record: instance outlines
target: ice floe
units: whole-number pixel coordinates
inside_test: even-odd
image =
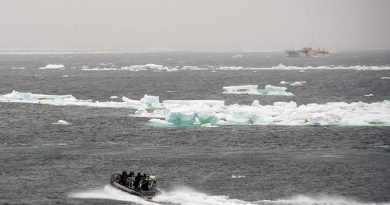
[[[279,83],[283,85],[288,84],[292,84],[290,82],[286,81],[282,81]]]
[[[118,96],[111,96],[110,99],[118,99]]]
[[[161,65],[153,64],[147,64],[143,65],[138,65],[124,66],[119,68],[113,67],[98,67],[90,68],[87,66],[83,66],[81,70],[88,71],[114,71],[119,70],[126,71],[165,71],[169,72],[176,71],[180,70],[176,67],[169,67]]]
[[[237,104],[229,105],[224,105],[223,101],[213,104],[194,104],[180,103],[176,101],[177,106],[173,107],[166,106],[165,101],[161,102],[165,111],[159,114],[165,115],[165,119],[151,119],[150,124],[156,126],[181,126],[202,125],[204,124],[216,126],[229,125],[286,125],[290,126],[315,125],[361,126],[390,126],[390,101],[386,101],[374,103],[352,102],[354,103],[334,102],[336,103],[298,105],[294,102],[276,102],[272,105],[261,105],[256,99],[250,106]]]
[[[375,96],[371,93],[369,94],[363,95],[366,97],[371,97]]]
[[[280,84],[285,85],[296,86],[300,86],[305,84],[307,82],[305,81],[297,81],[292,83],[287,81],[281,81]]]
[[[381,77],[381,79],[390,79],[390,77]]]
[[[244,56],[240,54],[235,54],[237,55],[232,56],[232,58],[239,59],[237,58],[242,58]]]
[[[49,64],[44,67],[38,68],[41,69],[63,69],[66,67],[64,65],[60,64]]]
[[[81,70],[86,71],[113,71],[120,70],[120,69],[113,67],[98,67],[90,68],[87,66],[83,66]]]
[[[274,102],[273,105],[261,105],[258,100],[254,100],[251,105],[242,105],[238,104],[226,105],[223,100],[165,100],[161,102],[158,96],[153,96],[145,95],[139,100],[133,100],[123,96],[121,102],[103,102],[88,100],[81,100],[77,99],[71,95],[48,95],[14,91],[8,94],[0,95],[0,102],[29,103],[43,104],[61,106],[66,106],[70,105],[109,108],[122,108],[135,109],[133,116],[151,118],[149,122],[152,126],[197,126],[210,127],[228,125],[281,125],[294,126],[317,125],[352,126],[390,126],[390,101],[374,102],[375,103],[354,102],[350,103],[340,102],[331,102],[324,104],[317,104],[315,103],[300,105],[292,101],[288,102]]]
[[[62,75],[63,78],[68,78],[70,76],[68,75]]]
[[[25,67],[13,67],[10,69],[15,70],[25,70]]]
[[[265,70],[269,69],[274,70],[299,70],[300,72],[306,70],[390,70],[390,66],[363,66],[359,65],[353,66],[336,66],[332,65],[328,66],[307,66],[303,67],[297,66],[288,66],[281,64],[277,65],[279,66],[275,66],[268,68],[248,68],[250,69],[254,69]]]
[[[196,71],[204,71],[206,70],[215,72],[216,71],[233,71],[248,70],[252,71],[269,70],[296,70],[300,72],[304,72],[306,70],[390,70],[390,66],[362,66],[358,65],[354,66],[336,66],[332,65],[328,66],[307,66],[303,67],[299,66],[289,66],[281,64],[276,66],[262,67],[253,67],[231,66],[220,66],[204,65],[200,66],[196,65],[170,66],[156,64],[152,63],[141,65],[130,65],[119,67],[112,64],[101,64],[96,67],[91,67],[87,65],[82,66],[80,70],[89,71],[133,71],[135,72],[146,71],[163,72],[161,71],[170,72],[187,70]],[[50,64],[40,69],[47,69],[64,68],[63,64],[61,65]],[[232,57],[238,58],[242,58],[238,55]]]
[[[231,178],[245,178],[245,175],[232,175]]]
[[[266,85],[264,89],[258,89],[258,85],[242,85],[240,86],[224,86],[223,89],[223,93],[226,94],[240,94],[259,95],[273,95],[286,96],[290,96],[294,95],[293,93],[285,91],[288,89],[285,87],[279,87],[270,85]]]
[[[289,85],[294,86],[300,86],[305,84],[307,82],[305,81],[295,81],[297,82],[293,82],[293,83]]]
[[[226,94],[258,94],[258,85],[241,85],[239,86],[224,86],[223,89],[223,93]]]
[[[64,120],[58,120],[58,122],[54,123],[51,124],[60,125],[69,125],[71,124]]]
[[[90,107],[113,108],[124,108],[135,109],[142,108],[147,109],[158,108],[162,107],[156,101],[158,101],[158,97],[150,96],[146,95],[140,100],[133,100],[128,98],[124,96],[122,98],[122,102],[115,102],[111,101],[103,102],[89,100],[80,100],[71,95],[56,95],[36,94],[25,92],[12,91],[12,92],[8,94],[0,95],[0,102],[28,103],[38,104],[42,104],[58,106],[86,106]]]

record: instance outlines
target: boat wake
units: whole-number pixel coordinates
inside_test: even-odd
[[[100,188],[88,190],[84,191],[76,192],[69,194],[69,197],[73,198],[92,199],[101,199],[112,200],[123,201],[132,202],[136,204],[149,205],[154,205],[159,204],[150,201],[144,200],[144,199],[137,196],[131,195],[116,188],[110,185],[106,185],[102,188]]]
[[[237,199],[233,199],[223,195],[210,195],[185,187],[181,187],[174,190],[165,192],[163,191],[161,195],[154,197],[152,201],[145,200],[139,197],[131,195],[125,192],[121,191],[110,185],[105,185],[103,188],[77,192],[69,194],[69,197],[73,198],[92,199],[100,199],[124,201],[130,202],[135,204],[148,205],[164,204],[197,205],[390,205],[390,203],[368,203],[360,202],[357,200],[345,197],[321,194],[321,195],[310,196],[304,195],[298,195],[283,199],[269,200],[262,200],[251,202],[249,202]]]

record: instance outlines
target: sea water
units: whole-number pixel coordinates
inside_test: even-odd
[[[362,52],[338,52],[327,58],[287,58],[283,53],[255,52],[134,52],[120,53],[98,52],[58,52],[32,53],[4,52],[0,54],[0,158],[0,204],[157,204],[161,203],[182,204],[385,204],[390,202],[390,129],[388,125],[390,90],[390,51],[366,51]],[[148,169],[158,177],[158,187],[164,192],[151,202],[124,193],[108,185],[111,172],[126,170],[148,172]],[[225,119],[227,110],[251,109],[256,109],[256,117],[271,116],[274,123],[254,123],[246,118],[244,123],[211,123],[199,124],[199,112],[204,116],[214,113],[218,120]],[[254,85],[262,89],[267,85],[284,88],[295,95],[270,95],[224,94],[223,86]],[[149,120],[156,119],[166,121],[170,111],[190,112],[195,105],[197,113],[193,123],[182,126],[156,126]],[[335,116],[329,114],[327,105],[332,105],[332,113],[342,117],[357,113],[348,125],[340,123]],[[307,115],[315,111],[315,116],[294,124],[286,117]],[[244,116],[240,111],[228,118],[236,121]],[[310,107],[310,111],[301,112],[293,107]],[[258,106],[271,106],[272,113],[266,112]],[[4,99],[14,90],[20,96]],[[332,124],[326,124],[324,119],[332,119]],[[316,119],[320,123],[307,123]],[[369,118],[368,124],[360,123]],[[299,85],[290,85],[305,81]]]

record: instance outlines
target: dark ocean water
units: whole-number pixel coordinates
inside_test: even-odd
[[[147,204],[137,197],[130,197],[108,186],[110,173],[124,169],[145,172],[149,169],[158,175],[160,188],[167,192],[165,201],[184,204],[241,204],[245,202],[259,204],[308,204],[377,203],[390,202],[390,127],[268,126],[227,126],[211,128],[192,127],[172,128],[159,128],[147,126],[148,119],[129,117],[132,110],[32,104],[0,103],[0,204]],[[326,65],[349,66],[361,65],[374,66],[385,66],[390,64],[390,51],[385,51],[339,53],[327,58],[288,58],[279,53],[242,53],[242,59],[231,58],[237,53],[193,53],[189,52],[90,54],[0,55],[0,95],[9,93],[13,90],[45,94],[71,94],[77,98],[107,101],[114,95],[139,99],[145,94],[160,96],[160,100],[175,99],[210,99],[225,100],[227,104],[250,104],[255,98],[262,104],[271,104],[276,101],[294,101],[299,104],[337,102],[377,102],[390,99],[390,80],[380,79],[390,75],[390,71],[338,70],[277,71],[273,70],[254,71],[180,71],[176,72],[86,71],[79,70],[83,65],[94,66],[110,63],[110,66],[125,66],[150,63],[166,65],[270,67],[279,64],[301,66],[319,66]],[[249,84],[256,84],[262,87],[267,84],[278,85],[282,81],[307,81],[304,86],[288,87],[296,96],[269,96],[223,95],[221,86]],[[36,68],[51,64],[63,64],[68,68],[63,70],[40,70]],[[61,119],[72,124],[65,126],[51,124]],[[24,71],[10,68],[24,66]],[[232,178],[232,175],[246,176],[242,178]],[[363,96],[372,93],[373,97]]]

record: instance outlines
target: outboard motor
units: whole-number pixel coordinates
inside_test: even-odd
[[[155,189],[156,187],[156,177],[152,175],[150,176],[149,177],[149,189]]]

